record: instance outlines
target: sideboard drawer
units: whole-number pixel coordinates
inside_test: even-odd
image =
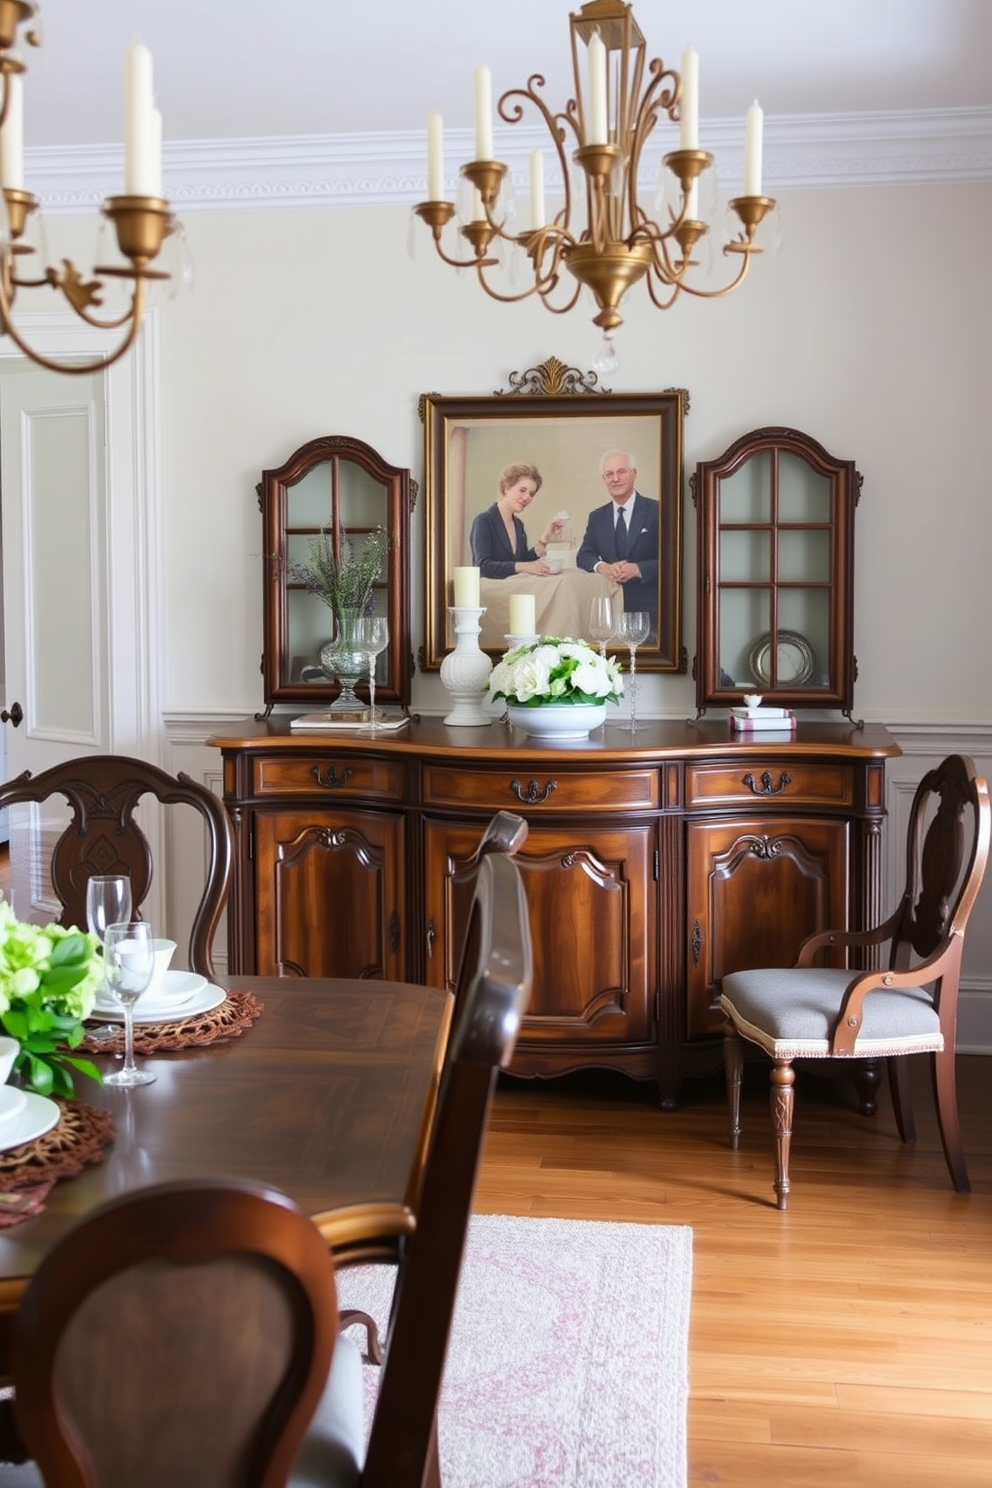
[[[854,799],[854,776],[851,768],[842,764],[793,762],[780,756],[773,760],[715,764],[691,764],[686,769],[686,807],[714,807],[724,804],[736,806],[757,799],[782,801],[791,805],[850,808]]]
[[[370,797],[391,802],[401,802],[404,792],[404,775],[402,763],[357,755],[323,753],[312,756],[260,756],[254,760],[253,787],[255,795],[275,796],[325,793],[339,797]]]
[[[513,810],[521,805],[544,806],[556,811],[613,812],[658,809],[660,796],[659,772],[654,769],[615,770],[598,772],[540,768],[532,762],[514,769],[491,771],[429,764],[423,767],[422,792],[424,805],[493,811],[502,809]]]

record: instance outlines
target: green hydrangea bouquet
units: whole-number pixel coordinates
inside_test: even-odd
[[[103,978],[103,959],[95,935],[54,924],[39,926],[17,920],[10,903],[0,900],[0,1019],[4,1032],[21,1044],[13,1067],[23,1086],[41,1095],[73,1096],[73,1071],[100,1080],[99,1070],[88,1060],[69,1054],[84,1038],[83,1022],[89,1015]]]

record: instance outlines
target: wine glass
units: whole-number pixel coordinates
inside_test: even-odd
[[[104,1085],[129,1088],[154,1081],[156,1076],[146,1070],[140,1070],[135,1066],[133,1048],[133,1007],[151,981],[154,970],[155,956],[151,925],[145,921],[131,921],[107,925],[104,942],[106,977],[110,994],[123,1006],[125,1029],[125,1055],[122,1069],[103,1076]]]
[[[632,732],[637,730],[636,713],[637,680],[636,675],[636,652],[638,645],[646,640],[650,632],[650,618],[648,612],[623,610],[619,616],[618,639],[627,645],[630,656],[630,720],[629,727]]]
[[[599,643],[602,658],[606,659],[606,644],[616,635],[617,621],[612,595],[593,597],[590,608],[589,632],[592,639]]]
[[[130,921],[133,910],[130,880],[127,875],[96,875],[88,879],[86,893],[86,917],[88,929],[104,945],[107,927],[112,924]],[[107,984],[105,979],[100,991],[107,991]]]
[[[376,664],[378,655],[385,650],[389,642],[389,634],[388,619],[384,616],[365,616],[358,622],[357,633],[357,643],[360,650],[368,657],[369,674],[370,719],[366,729],[371,732],[377,731],[378,725],[375,704]]]

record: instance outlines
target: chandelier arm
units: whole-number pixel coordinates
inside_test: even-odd
[[[75,375],[84,375],[105,369],[115,363],[133,346],[141,326],[144,292],[142,280],[137,281],[132,301],[132,314],[127,335],[114,350],[90,362],[82,363],[57,361],[46,357],[32,349],[16,329],[12,319],[10,301],[4,284],[0,275],[0,326],[16,347],[36,365],[54,372]]]
[[[553,114],[541,96],[534,89],[545,84],[545,78],[539,74],[533,74],[528,80],[527,88],[510,89],[500,97],[497,108],[500,117],[510,124],[519,123],[524,116],[525,108],[523,101],[509,105],[509,100],[526,100],[536,109],[543,119],[558,158],[565,193],[563,220],[568,223],[571,212],[571,186],[564,146],[566,124],[573,130],[577,144],[580,140],[576,119],[567,113]]]
[[[444,263],[457,269],[473,269],[486,264],[494,265],[497,261],[493,259],[488,260],[475,256],[461,260],[452,256],[442,246],[440,232],[434,234],[434,243],[438,255]]]
[[[735,290],[744,280],[748,272],[751,255],[750,251],[741,255],[742,259],[740,268],[736,276],[723,287],[712,290],[708,290],[697,288],[684,280],[680,280],[680,288],[695,298],[712,299],[719,298]]]

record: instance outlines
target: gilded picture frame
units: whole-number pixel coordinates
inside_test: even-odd
[[[512,374],[510,392],[483,396],[426,394],[419,400],[425,433],[425,639],[419,662],[425,671],[436,670],[455,642],[448,608],[453,603],[453,569],[473,565],[473,522],[498,499],[501,472],[516,462],[538,467],[542,483],[522,517],[529,543],[564,512],[568,518],[553,549],[552,576],[511,575],[504,581],[482,578],[480,645],[495,658],[506,650],[507,591],[536,593],[537,634],[577,633],[591,641],[586,628],[590,593],[602,579],[588,571],[605,510],[612,510],[600,463],[610,452],[625,451],[636,467],[637,511],[647,515],[638,525],[644,542],[657,562],[657,609],[648,641],[637,650],[638,671],[684,672],[682,557],[683,422],[689,399],[684,388],[652,393],[612,393],[595,389],[595,374],[584,375],[552,359],[526,374]],[[616,606],[622,608],[626,587],[612,584]],[[653,543],[654,501],[657,505],[657,554]],[[614,639],[608,649],[623,654],[624,648]]]

